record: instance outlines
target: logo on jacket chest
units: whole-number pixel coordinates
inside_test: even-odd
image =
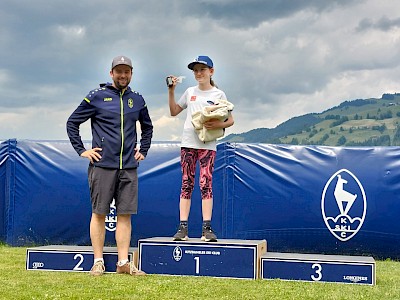
[[[133,107],[133,102],[134,102],[132,98],[129,98],[128,101],[128,107],[131,108]]]
[[[127,102],[129,108],[132,108],[134,103],[133,99],[131,98],[129,98]],[[109,97],[105,98],[103,98],[104,103],[105,102],[109,102],[113,101],[113,98]]]

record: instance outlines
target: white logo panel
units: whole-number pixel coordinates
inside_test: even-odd
[[[321,204],[321,208],[322,214],[325,224],[332,234],[334,236],[341,241],[347,241],[354,237],[363,225],[366,216],[367,204],[365,192],[361,183],[355,175],[346,169],[341,169],[332,175],[325,185],[322,195]]]
[[[177,262],[181,260],[183,254],[182,249],[178,246],[176,246],[173,251],[173,257],[176,262],[177,260]]]

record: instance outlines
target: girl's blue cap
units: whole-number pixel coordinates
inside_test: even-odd
[[[190,64],[189,62],[188,68],[192,70],[195,64],[203,64],[209,67],[209,68],[213,68],[213,61],[207,56],[199,56],[193,60]]]

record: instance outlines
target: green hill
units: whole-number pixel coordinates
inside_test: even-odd
[[[350,146],[400,146],[400,93],[393,94],[383,94],[382,98],[358,99],[344,102],[337,106],[320,113],[313,113],[295,117],[288,120],[274,128],[259,128],[240,134],[231,134],[220,140],[226,142],[263,143],[305,145]]]

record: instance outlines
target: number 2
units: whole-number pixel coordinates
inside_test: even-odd
[[[73,270],[82,271],[83,269],[83,268],[79,266],[83,263],[84,259],[84,258],[82,254],[77,254],[74,256],[74,260],[75,260],[79,259],[78,263],[77,263],[73,269]]]

